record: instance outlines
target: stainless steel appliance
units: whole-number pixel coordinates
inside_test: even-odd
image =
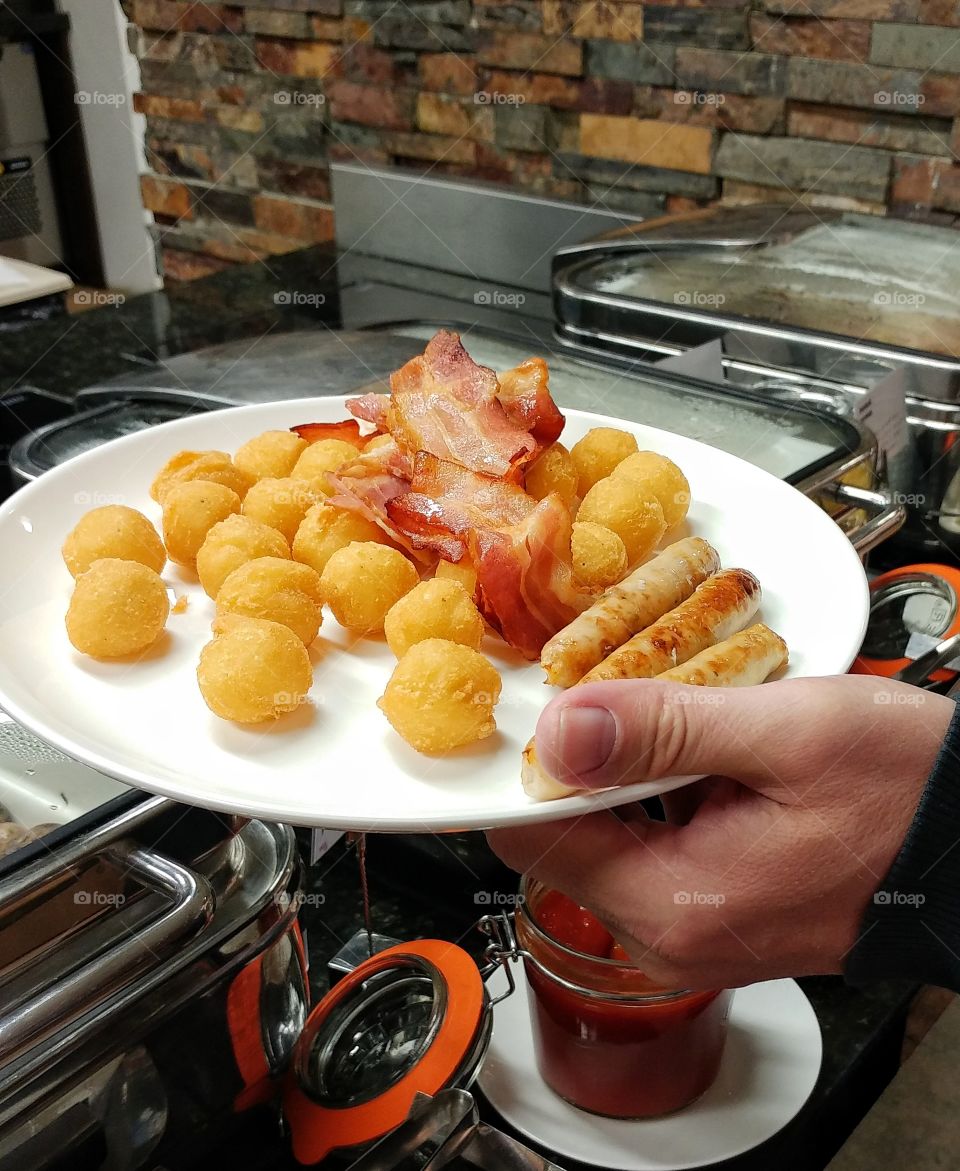
[[[765,400],[807,402],[852,418],[860,413],[865,398],[881,387],[900,398],[906,441],[889,463],[887,476],[895,498],[908,507],[908,521],[896,549],[937,558],[960,555],[960,320],[956,299],[960,270],[955,233],[945,229],[872,217],[781,207],[717,208],[633,225],[561,251],[554,257],[553,284],[558,336],[577,353],[615,355],[647,363],[682,354],[711,341],[723,347],[716,382]]]
[[[60,755],[8,720],[0,724],[0,798],[7,816],[28,827],[43,823],[40,834],[0,860],[0,1169],[14,1171],[87,1166],[123,1171],[175,1160],[214,1139],[241,1112],[271,1096],[305,1018],[308,999],[303,945],[296,922],[302,873],[292,831],[279,825],[227,818],[136,792]]]

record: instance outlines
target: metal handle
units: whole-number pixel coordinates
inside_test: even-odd
[[[839,504],[862,509],[870,514],[867,520],[848,534],[849,539],[859,554],[864,555],[899,530],[906,520],[907,511],[904,505],[895,501],[889,489],[873,490],[847,484],[827,485],[823,490],[824,495]]]
[[[211,920],[216,900],[206,879],[168,858],[131,843],[119,843],[102,852],[105,857],[120,864],[150,890],[173,901],[168,910],[144,922],[135,905],[128,916],[122,909],[110,918],[112,938],[120,934],[120,941],[104,954],[84,955],[83,932],[72,939],[56,953],[55,962],[62,974],[52,973],[38,990],[25,986],[28,980],[36,981],[36,968],[28,968],[12,982],[21,985],[22,995],[8,985],[3,998],[10,1007],[0,1017],[0,1049],[6,1062],[53,1030],[77,1022],[77,1032],[85,1032],[96,1026],[109,1007],[110,998],[133,981],[138,972],[166,956]],[[53,881],[37,884],[31,894],[45,895],[57,885]]]

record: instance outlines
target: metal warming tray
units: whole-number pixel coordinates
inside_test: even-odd
[[[696,438],[755,463],[817,499],[842,525],[862,552],[894,533],[904,513],[879,486],[876,446],[873,436],[856,422],[799,402],[762,401],[741,388],[722,390],[701,379],[666,369],[636,368],[613,353],[576,358],[546,336],[517,337],[473,326],[432,321],[387,324],[362,331],[277,334],[253,349],[243,340],[172,358],[135,381],[110,382],[88,388],[77,395],[78,413],[33,432],[14,445],[10,462],[15,482],[24,483],[75,454],[121,434],[199,409],[355,391],[359,387],[384,389],[388,373],[418,352],[441,324],[461,331],[474,359],[497,370],[506,370],[532,354],[544,355],[549,363],[552,393],[561,407],[580,408],[659,427]]]
[[[892,378],[903,403],[908,440],[887,468],[890,488],[910,512],[900,543],[904,550],[939,557],[960,555],[960,361],[960,320],[955,291],[960,285],[960,250],[953,230],[854,214],[761,206],[748,208],[718,208],[644,222],[560,251],[554,258],[554,298],[558,335],[564,345],[584,354],[613,354],[652,364],[711,342],[722,346],[718,384],[748,391],[759,398],[815,403],[841,414],[855,415],[864,396]]]

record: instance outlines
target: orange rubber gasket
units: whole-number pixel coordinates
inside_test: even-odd
[[[315,1028],[356,986],[371,975],[391,967],[394,956],[415,956],[426,960],[438,970],[447,987],[447,1008],[433,1041],[417,1063],[404,1076],[375,1099],[351,1107],[331,1108],[315,1102],[302,1088],[295,1073],[300,1064],[296,1053],[284,1088],[284,1110],[291,1132],[294,1157],[304,1166],[317,1163],[334,1149],[352,1147],[375,1140],[405,1121],[417,1092],[433,1095],[450,1081],[462,1062],[477,1033],[484,1008],[484,986],[477,964],[462,948],[440,939],[398,944],[371,957],[342,979],[309,1016],[301,1042],[305,1044],[315,1036]]]
[[[955,592],[958,600],[957,613],[948,627],[939,638],[944,639],[960,631],[960,570],[949,566],[927,563],[900,567],[881,575],[870,583],[871,594],[886,585],[916,574],[924,574],[945,579]],[[879,659],[858,655],[849,673],[873,675],[888,678],[892,677],[904,668],[910,665],[913,660],[907,658]],[[946,682],[956,678],[957,672],[946,669],[940,669],[930,674],[930,679],[935,682]]]

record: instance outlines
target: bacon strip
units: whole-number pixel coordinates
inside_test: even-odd
[[[410,492],[387,501],[387,515],[416,548],[433,550],[448,561],[459,561],[467,552],[477,572],[477,600],[482,613],[510,645],[532,660],[537,658],[545,642],[593,602],[593,596],[575,587],[569,549],[571,522],[568,510],[555,495],[538,502],[513,483],[488,477],[421,451],[416,458]]]
[[[355,418],[334,423],[309,423],[296,426],[289,429],[311,444],[326,439],[338,439],[352,444],[360,450],[371,436],[360,434],[359,424]]]
[[[548,371],[545,361],[540,358],[529,358],[514,368],[499,375],[499,389],[497,396],[509,419],[519,427],[529,432],[542,448],[548,446],[559,438],[565,424],[565,418],[550,395],[548,383]]]
[[[386,443],[375,449],[362,453],[357,459],[333,472],[327,472],[327,480],[333,490],[329,500],[331,504],[359,513],[376,524],[395,542],[422,562],[431,560],[430,555],[421,553],[403,531],[392,522],[388,512],[391,501],[408,493],[410,486],[409,476],[411,472],[409,461],[396,445]]]
[[[372,392],[345,401],[347,408],[356,418],[372,423],[378,433],[388,431],[388,412],[390,404],[390,395]]]
[[[491,476],[517,478],[521,466],[535,456],[539,447],[536,438],[510,418],[497,396],[499,386],[495,372],[477,364],[470,358],[456,334],[441,330],[430,340],[423,354],[413,358],[391,376],[391,396],[387,425],[400,446],[412,454],[421,450]]]

